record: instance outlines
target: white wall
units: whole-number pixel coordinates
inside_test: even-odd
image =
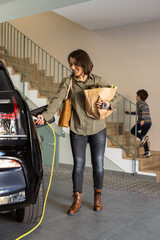
[[[135,102],[136,91],[143,88],[147,90],[149,94],[147,101],[150,107],[151,115],[153,123],[152,127],[149,133],[151,141],[151,149],[160,150],[159,138],[160,132],[160,123],[159,119],[160,115],[159,107],[160,99],[160,67],[159,69],[160,61],[160,21],[146,24],[140,24],[127,26],[119,28],[115,28],[107,30],[103,30],[96,32],[106,39],[106,43],[107,47],[105,48],[102,60],[102,64],[106,60],[107,71],[107,76],[112,82],[116,82],[119,88],[120,93]]]
[[[143,88],[147,90],[149,94],[148,102],[151,110],[153,125],[149,133],[151,141],[151,150],[160,150],[159,138],[160,132],[160,113],[159,109],[160,97],[159,91],[160,87],[160,72],[159,68],[160,62],[160,21],[142,24],[130,25],[123,27],[102,30],[94,32],[84,28],[52,12],[46,12],[44,13],[12,21],[10,23],[39,45],[65,65],[68,66],[67,59],[68,54],[74,49],[81,48],[88,52],[94,64],[94,70],[93,72],[100,75],[108,80],[108,82],[116,84],[120,93],[135,103],[136,91]]]

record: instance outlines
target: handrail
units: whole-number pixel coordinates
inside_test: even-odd
[[[116,111],[112,111],[114,112],[106,119],[106,124],[109,125],[110,122],[111,128],[111,132],[108,131],[108,126],[107,128],[107,137],[114,142],[131,155],[134,159],[134,174],[136,174],[136,164],[137,148],[137,144],[136,140],[137,134],[137,108],[136,104],[132,102],[128,99],[121,95],[122,94],[117,93],[118,100],[116,108]],[[131,133],[131,129],[134,124],[135,126],[135,135],[132,139]],[[131,112],[132,112],[135,111],[135,117],[133,120],[131,117]],[[129,114],[128,117],[125,113],[125,109],[129,110]],[[116,128],[116,132],[113,133],[114,129],[113,123],[114,124]],[[126,121],[127,116],[129,122]],[[125,141],[128,141],[126,146]]]
[[[48,53],[38,45],[22,33],[9,23],[5,22],[6,23],[1,23],[1,44],[0,55],[14,67],[18,71],[22,73],[23,79],[23,96],[26,96],[25,91],[25,82],[28,81],[32,84],[32,86],[39,90],[42,95],[47,97],[48,99],[52,99],[55,95],[63,78],[70,75],[70,70],[62,64],[55,58]],[[137,153],[136,136],[135,137],[134,148],[132,147],[131,142],[133,143],[130,132],[133,121],[131,117],[131,111],[133,107],[135,112],[136,112],[134,124],[136,125],[136,131],[137,129],[137,109],[135,104],[123,96],[118,94],[119,98],[121,99],[117,105],[117,111],[112,113],[110,117],[107,118],[107,125],[110,121],[111,127],[111,133],[107,133],[108,138],[109,138],[116,143],[123,149],[133,156],[134,160],[134,174],[136,174],[136,157]],[[129,117],[129,121],[127,124],[125,113],[125,109],[128,108],[130,113]],[[126,132],[128,132],[128,147],[125,146],[126,136]],[[116,124],[117,130],[113,135],[114,128],[112,127]],[[62,129],[61,131],[61,136],[64,136]],[[122,140],[120,142],[120,135],[122,136]],[[123,127],[120,125],[122,121]]]

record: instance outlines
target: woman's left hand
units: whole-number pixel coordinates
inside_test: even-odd
[[[99,102],[98,100],[96,104],[98,108],[103,109],[108,109],[110,105],[111,104],[107,101],[100,100]],[[104,106],[101,104],[105,103],[106,107],[105,108],[101,107]]]

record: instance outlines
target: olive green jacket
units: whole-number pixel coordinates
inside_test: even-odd
[[[84,82],[76,80],[74,76],[72,78],[72,88],[70,92],[71,97],[72,109],[70,124],[70,129],[75,133],[81,135],[90,135],[98,133],[106,127],[106,119],[100,120],[94,119],[90,117],[88,117],[85,111],[85,100],[84,89],[87,89],[87,86],[94,84],[98,84],[104,86],[108,85],[108,83],[100,77],[93,74],[90,74],[87,80]],[[42,113],[43,117],[47,120],[51,119],[59,109],[60,108],[62,103],[66,96],[68,87],[70,83],[70,77],[67,77],[63,79],[61,83],[57,94],[48,106],[46,111]],[[114,108],[117,103],[117,99],[116,98],[110,102],[111,104],[112,109]]]

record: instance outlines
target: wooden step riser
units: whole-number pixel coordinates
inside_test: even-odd
[[[28,74],[32,74],[33,76],[34,72],[37,76],[38,74],[39,71],[39,76],[41,76],[45,77],[45,70],[43,69],[39,69],[38,71],[38,65],[36,64],[29,64],[25,63],[25,67],[24,70],[25,68],[25,73]],[[17,63],[19,64],[15,63],[15,72],[16,70],[17,72],[16,67],[22,71],[23,71],[23,64],[22,62],[20,63],[21,62]]]
[[[24,68],[26,73],[30,73],[31,71],[31,73],[35,71],[35,72],[39,72],[37,71],[41,72],[41,75],[42,73],[45,77],[45,70],[40,68],[38,71],[38,66],[37,63],[33,64],[28,64],[30,63],[25,62],[25,68]],[[15,68],[16,66],[19,70],[20,68],[22,72],[23,70],[23,62],[21,62],[17,63],[19,64],[15,63]]]
[[[17,67],[20,71],[24,71],[22,70],[25,69],[26,74],[27,72],[30,73],[31,71],[31,73],[35,71],[36,73],[38,71],[37,66],[38,65],[31,64],[33,65],[27,64],[29,65],[25,64],[25,68],[24,69],[23,67],[23,63],[17,63],[19,64],[15,63],[15,67],[13,68],[17,69]]]
[[[29,73],[27,74],[32,73],[34,73],[35,70],[35,73],[38,72],[37,66],[35,65],[27,65],[29,66],[25,65],[25,69],[24,67],[23,69],[23,64],[20,65],[19,63],[17,67],[18,67],[18,70],[19,68],[22,72],[23,70],[24,69],[26,74]]]
[[[107,121],[107,127],[109,128],[113,128],[111,127],[116,128],[117,128],[117,123],[115,122],[112,123]],[[121,129],[123,129],[123,123],[121,122],[120,121],[118,127]]]
[[[53,81],[53,76],[47,76],[43,74],[43,76],[41,72],[37,71],[33,72],[35,71],[32,72],[27,72],[29,73],[25,72],[25,74],[28,76],[36,79],[40,78],[38,79],[45,79],[46,77],[46,79],[50,77]]]
[[[39,82],[37,81],[34,82],[34,79],[32,80],[33,82],[30,82],[33,88],[35,87],[35,84],[39,86],[44,90],[47,89],[45,90],[50,90],[51,89],[52,90],[56,88],[57,88],[57,84],[56,83],[54,84],[55,83],[49,84],[50,83],[46,84],[44,82],[40,81]]]
[[[38,95],[40,97],[46,97],[46,93],[45,95],[41,90],[39,90]],[[48,97],[49,95],[52,99],[53,98],[56,96],[56,91],[55,93],[51,93],[51,96],[50,95],[48,92]]]
[[[107,135],[110,136],[111,136],[112,133],[114,135],[117,134],[117,129],[115,128],[112,129],[107,127]],[[119,129],[119,134],[122,134],[123,131]]]
[[[25,62],[25,66],[26,70],[28,68],[36,69],[38,72],[38,64],[36,63],[30,63],[30,59],[27,59],[26,57]],[[10,62],[12,63],[16,66],[21,67],[19,66],[23,66],[24,62],[23,63],[23,59],[18,59],[18,62],[17,59],[12,58],[8,60],[12,61]],[[41,70],[39,69],[39,71],[42,71],[45,75],[45,70]],[[41,66],[39,63],[39,67],[40,69],[41,67]]]
[[[120,138],[120,137],[118,138],[118,143],[125,146],[129,146],[129,139],[126,139],[126,137],[124,136],[124,144],[123,144],[123,137]],[[113,140],[112,139],[109,139],[108,144],[109,144],[109,146],[117,147],[117,143],[115,141],[117,141],[117,137],[115,136],[112,137],[113,138]],[[130,141],[130,147],[135,148],[135,139],[132,138]],[[136,144],[138,148],[140,146],[140,141],[137,141]],[[148,141],[148,145],[150,147],[150,141]],[[143,150],[143,147],[140,149]],[[114,142],[113,140],[115,140]],[[109,128],[108,131],[109,131]],[[143,151],[140,151],[143,152]]]
[[[26,63],[24,68],[22,63],[21,66],[19,63],[17,67],[18,67],[18,70],[19,68],[22,72],[23,70],[23,68],[26,74],[30,74],[32,75],[34,74],[38,76],[38,72],[39,72],[39,76],[41,76],[45,77],[46,76],[46,72],[43,68],[42,70],[39,66],[39,70],[37,64],[35,64],[27,65]],[[47,77],[49,75],[48,73]]]
[[[24,69],[26,75],[33,74],[34,74],[35,71],[35,74],[35,75],[39,75],[37,74],[36,73],[38,73],[38,72],[35,68],[34,70],[34,66],[30,66],[32,67],[28,67],[28,70],[26,66],[25,69],[25,71]],[[23,72],[23,66],[21,65],[20,67],[20,65],[16,68],[15,66],[14,71],[14,73],[18,73]]]
[[[34,70],[38,72],[38,65],[37,63],[34,64],[33,62],[31,65],[30,60],[30,58],[25,58],[25,72],[34,71]],[[20,65],[22,70],[23,68],[23,63],[24,65],[23,59],[17,58],[19,59],[12,57],[8,57],[8,61],[6,60],[7,63],[10,64],[9,60],[10,62],[11,60],[11,64],[12,63],[20,69]],[[45,70],[39,69],[39,72],[45,76]],[[40,69],[42,67],[40,66],[39,66]]]
[[[140,154],[142,156],[144,153],[144,149],[139,147],[137,147],[136,154],[137,158],[138,158]],[[132,157],[133,155],[128,152],[129,151],[123,150],[123,158]],[[134,151],[134,148],[130,148],[130,152],[134,153],[135,149]],[[128,147],[127,149],[129,149]]]
[[[26,75],[26,79],[25,77],[26,81],[27,81],[31,80],[33,83],[34,85],[34,82],[37,84],[41,85],[43,82],[43,86],[45,86],[45,84],[49,86],[54,87],[56,84],[57,86],[57,83],[53,83],[53,77],[49,78],[51,77],[41,78],[40,76],[38,80],[38,77],[34,77],[36,78],[32,77],[28,76],[30,75]],[[23,80],[22,78],[21,82]]]
[[[35,82],[41,82],[41,81],[45,83],[46,81],[49,85],[49,83],[53,83],[54,79],[54,77],[52,76],[47,76],[43,75],[42,77],[42,75],[39,71],[39,74],[37,70],[37,72],[34,72],[34,69],[31,74],[30,71],[24,73],[27,75],[25,76],[33,80],[34,81],[35,79]]]
[[[7,62],[12,62],[10,63],[17,64],[18,63],[19,64],[24,62],[24,59],[17,58],[11,57],[8,56],[6,59]],[[25,62],[26,64],[30,64],[30,59],[29,58],[25,58]]]
[[[158,156],[153,156],[149,158],[145,158],[144,160],[139,161],[139,166],[140,172],[142,170],[149,169],[151,167],[156,167],[160,166],[160,157]]]
[[[51,88],[49,85],[45,87],[45,86],[42,87],[40,83],[39,86],[39,87],[48,94],[52,93],[50,94],[52,94],[56,92],[57,92],[57,86],[55,85],[53,86],[52,84]],[[36,86],[34,83],[30,83],[29,86],[30,90],[34,90],[38,88]]]
[[[128,145],[129,147],[129,140],[128,136],[126,136],[128,137],[124,136],[124,140],[123,141],[123,137],[119,136],[118,138],[118,142],[121,144]],[[132,138],[130,140],[130,145],[135,146],[135,140],[136,139]],[[112,139],[110,143],[110,144],[114,146],[116,146],[116,143],[113,141],[112,143]],[[117,137],[115,136],[113,136],[113,139],[117,141]],[[137,144],[140,144],[139,140],[138,142],[137,140]]]

